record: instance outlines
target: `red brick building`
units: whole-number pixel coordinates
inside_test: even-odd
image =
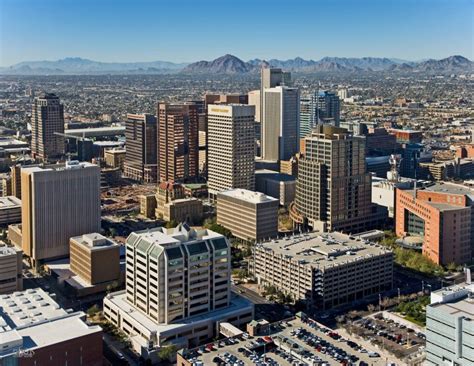
[[[473,256],[473,248],[474,210],[472,209],[474,196],[474,190],[463,186],[449,183],[442,183],[416,190],[416,200],[414,190],[396,190],[396,203],[395,226],[396,234],[401,237],[410,236],[420,236],[423,240],[423,254],[431,259],[436,263],[446,265],[450,263],[462,264],[470,262]]]

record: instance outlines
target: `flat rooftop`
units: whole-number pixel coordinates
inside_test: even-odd
[[[0,354],[13,354],[20,348],[24,350],[30,350],[55,344],[79,337],[90,335],[101,331],[100,326],[90,326],[85,323],[85,312],[68,313],[63,309],[52,299],[50,295],[39,288],[37,288],[0,296]]]
[[[252,309],[253,305],[250,301],[236,294],[232,293],[230,304],[228,307],[214,310],[210,312],[187,318],[174,323],[163,323],[159,324],[155,320],[138,310],[126,300],[126,291],[119,291],[121,292],[110,293],[106,298],[130,316],[137,322],[148,329],[150,331],[154,331],[158,334],[178,329],[182,327],[189,326],[195,323],[203,321],[217,321],[231,313],[247,309]]]
[[[460,317],[462,316],[472,320],[474,320],[474,285],[466,286],[467,294],[461,293],[461,297],[456,297],[453,291],[457,290],[451,288],[439,290],[437,292],[441,292],[441,296],[450,296],[454,295],[454,298],[445,302],[434,303],[428,306],[440,310],[451,316],[456,317]]]
[[[218,200],[222,196],[233,198],[243,201],[256,204],[275,201],[278,201],[278,199],[264,194],[265,193],[256,192],[244,189],[233,189],[231,190],[223,191],[218,193]]]
[[[13,247],[11,247],[4,245],[0,240],[0,257],[5,256],[16,255],[18,250]]]
[[[101,250],[108,249],[118,246],[118,244],[102,235],[99,233],[89,233],[78,236],[74,237],[70,239],[86,247],[91,251]]]
[[[421,188],[420,187],[420,191],[424,191],[444,193],[450,194],[467,195],[474,199],[474,189],[460,184],[450,183],[435,183],[435,184]]]
[[[0,197],[0,210],[4,209],[21,208],[21,200],[18,198],[14,196],[8,196],[4,197]]]
[[[354,261],[361,260],[381,255],[392,252],[381,245],[368,241],[358,237],[351,236],[338,232],[326,233],[312,232],[273,240],[257,244],[257,247],[272,251],[277,254],[310,266],[322,269],[346,264]]]

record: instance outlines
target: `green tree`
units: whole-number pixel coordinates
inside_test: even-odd
[[[160,359],[163,360],[169,360],[176,355],[177,349],[178,348],[174,345],[166,345],[160,349],[158,354]]]
[[[174,220],[172,220],[168,222],[165,225],[165,227],[169,229],[172,228],[176,227],[179,224]]]
[[[94,317],[100,310],[99,308],[95,303],[94,305],[90,307],[87,311],[87,315],[90,317]]]

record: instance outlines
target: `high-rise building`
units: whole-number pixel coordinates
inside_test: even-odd
[[[377,220],[377,215],[371,202],[371,175],[366,171],[365,160],[365,140],[360,137],[354,137],[344,129],[327,125],[318,125],[304,140],[304,155],[300,157],[298,164],[298,175],[295,202],[290,207],[290,213],[295,223],[302,224],[321,230],[350,232],[354,233],[366,230],[376,223],[372,220]]]
[[[269,160],[270,156],[264,157],[263,142],[266,139],[270,145],[276,139],[272,134],[266,138],[265,133],[272,133],[273,124],[276,124],[275,119],[280,112],[276,110],[269,117],[273,119],[268,126],[268,128],[265,128],[265,89],[275,88],[281,86],[289,86],[291,83],[291,73],[285,72],[278,68],[262,67],[261,70],[260,90],[258,94],[260,98],[259,109],[259,115],[258,120],[260,123],[260,127],[258,136],[260,141],[261,148],[260,149],[260,155],[264,160]],[[273,105],[267,108],[268,113],[277,106]],[[275,94],[271,99],[273,104],[275,103]],[[256,95],[256,92],[252,98],[254,100]],[[249,103],[257,106],[255,102]],[[279,147],[271,146],[275,149]],[[277,161],[278,159],[272,159]],[[268,146],[269,149],[271,145]]]
[[[265,88],[264,93],[262,136],[262,156],[263,160],[272,161],[288,160],[299,151],[299,89],[283,86],[279,86],[272,88]]]
[[[151,358],[159,348],[172,344],[179,348],[199,345],[216,335],[216,322],[230,322],[235,325],[241,325],[253,318],[253,305],[242,298],[232,296],[230,288],[231,262],[231,251],[230,244],[225,237],[209,230],[195,230],[183,224],[171,229],[159,228],[133,233],[126,240],[126,290],[108,295],[104,300],[104,316],[127,334],[138,335],[139,342],[133,342],[135,350]]]
[[[124,175],[131,179],[143,182],[156,182],[157,178],[157,128],[156,117],[150,114],[127,114],[125,135],[126,139],[126,152],[124,164]]]
[[[199,174],[199,162],[198,127],[199,121],[198,106],[194,104],[179,104],[159,103],[157,112],[158,124],[157,130],[158,136],[158,173],[159,181],[186,181],[195,180]]]
[[[255,106],[231,104],[232,105],[208,105],[208,186],[210,195],[214,197],[217,192],[234,188],[241,188],[250,190],[254,190],[255,180],[255,132],[254,128],[255,120]]]
[[[317,123],[330,124],[338,127],[340,123],[340,103],[339,96],[334,93],[326,91],[323,91],[311,97],[316,100],[316,121],[320,121]]]
[[[22,181],[22,223],[21,227],[22,247],[24,254],[30,257],[35,265],[40,261],[69,256],[69,239],[74,236],[100,231],[101,216],[100,201],[100,169],[97,165],[72,161],[62,165],[52,165],[44,168],[38,167],[30,167],[21,169]]]
[[[65,146],[64,137],[60,135],[56,135],[56,133],[64,133],[64,110],[59,98],[54,94],[46,93],[41,96],[35,98],[32,110],[31,125],[32,131],[31,148],[32,156],[41,160],[45,160],[53,158],[59,158],[65,153]]]
[[[321,92],[316,92],[309,97],[301,98],[300,109],[300,138],[303,138],[310,133],[311,129],[315,127],[318,124],[330,124],[338,127],[340,123],[340,102],[339,98],[336,94],[325,91]]]

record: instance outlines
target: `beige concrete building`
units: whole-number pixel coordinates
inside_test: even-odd
[[[79,276],[90,285],[95,285],[108,282],[119,281],[120,277],[120,249],[118,244],[98,233],[92,233],[70,238],[70,270]]]
[[[365,155],[365,142],[363,138],[352,136],[346,129],[325,125],[320,125],[304,138],[304,153],[298,160],[298,176],[296,188],[295,203],[290,206],[290,215],[295,223],[315,229],[325,231],[341,231],[349,233],[355,233],[373,229],[384,217],[376,209],[371,200],[371,177],[366,168]]]
[[[238,188],[253,190],[255,185],[255,154],[256,150],[255,141],[255,107],[253,106],[238,104],[233,104],[229,105],[208,105],[208,185],[210,197],[214,197],[219,191]]]
[[[111,149],[105,150],[104,155],[105,162],[108,167],[115,168],[119,168],[123,170],[126,153],[126,149],[113,148],[115,149]]]
[[[296,300],[302,300],[324,309],[329,309],[335,306],[352,302],[370,295],[378,294],[392,288],[393,274],[393,253],[382,246],[374,243],[366,242],[359,238],[336,232],[323,234],[316,232],[304,234],[266,242],[256,245],[253,261],[250,268],[260,285],[272,285],[284,293],[289,294]]]
[[[10,224],[19,223],[21,222],[21,200],[14,196],[8,196],[6,197],[0,197],[0,226],[5,226]]]
[[[217,193],[217,223],[230,230],[234,236],[238,237],[245,240],[259,240],[272,238],[278,236],[278,213],[279,203],[278,199],[271,197],[259,192],[255,192],[242,189],[234,189]]]
[[[251,105],[255,106],[255,122],[260,123],[260,116],[261,112],[260,105],[261,101],[260,90],[253,90],[248,92],[248,104]]]
[[[155,211],[157,206],[157,202],[156,197],[154,194],[149,194],[147,195],[141,195],[139,196],[140,208],[140,214],[148,218],[154,218],[155,216]]]
[[[178,199],[171,201],[165,204],[163,208],[163,219],[166,221],[173,221],[177,223],[186,222],[190,224],[198,224],[201,222],[203,215],[203,206],[202,201],[194,197]]]
[[[22,243],[22,248],[25,254],[30,257],[35,265],[40,261],[69,256],[69,239],[74,236],[100,231],[101,216],[100,201],[100,168],[96,165],[88,163],[80,163],[76,161],[71,161],[63,165],[53,165],[46,167],[22,168],[22,223],[21,227]]]
[[[185,225],[170,229],[160,228],[133,233],[127,238],[126,251],[126,290],[108,295],[104,300],[104,314],[106,318],[130,336],[133,349],[145,357],[153,358],[161,347],[171,344],[181,347],[196,346],[214,337],[216,333],[216,323],[226,321],[238,326],[246,323],[253,319],[253,305],[243,298],[231,296],[230,286],[231,264],[231,252],[230,244],[224,236],[208,230],[194,230]]]
[[[0,240],[0,294],[5,294],[23,290],[22,267],[22,251],[14,247],[7,246],[2,242]]]
[[[183,185],[169,181],[170,182],[162,182],[158,184],[156,195],[155,194],[156,200],[156,205],[155,216],[158,218],[163,218],[165,214],[165,205],[170,202],[177,199],[181,199],[185,198],[185,190]]]

